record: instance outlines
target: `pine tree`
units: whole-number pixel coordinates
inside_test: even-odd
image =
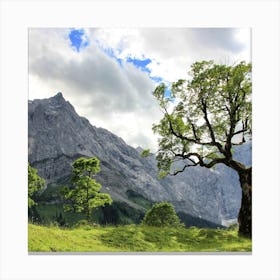
[[[72,183],[74,188],[65,187],[62,191],[64,198],[64,210],[74,212],[81,212],[85,214],[88,221],[90,221],[92,212],[95,208],[102,206],[106,204],[111,204],[112,200],[109,194],[103,193],[100,192],[101,184],[95,181],[94,177],[100,170],[99,161],[96,157],[90,158],[82,158],[77,159],[73,164],[72,169]]]

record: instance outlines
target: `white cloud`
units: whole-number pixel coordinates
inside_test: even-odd
[[[124,59],[130,57],[139,59],[148,58],[153,62],[147,66],[151,71],[151,75],[161,77],[166,81],[171,82],[187,76],[187,70],[194,61],[201,60],[208,60],[212,59],[219,63],[227,63],[231,64],[244,59],[248,61],[250,58],[250,28],[239,29],[229,28],[195,28],[191,29],[185,28],[145,28],[141,29],[99,29],[90,34],[101,43],[103,47],[109,46],[115,50],[115,55],[120,58]]]
[[[147,65],[151,76],[159,77],[169,83],[181,78],[187,78],[187,72],[190,65],[197,60],[207,59],[215,59],[218,63],[225,62],[232,63],[242,59],[250,59],[250,30],[220,29],[186,29],[182,28],[172,29],[144,28],[146,29],[86,29],[82,39],[89,40],[89,45],[79,52],[73,51],[68,35],[71,29],[30,29],[29,36],[29,99],[50,97],[60,91],[64,94],[65,98],[73,104],[79,114],[88,118],[93,125],[104,127],[121,137],[129,144],[134,146],[151,147],[154,151],[156,147],[156,137],[151,130],[152,124],[159,121],[161,114],[157,104],[152,95],[156,83],[150,79],[149,74],[138,69],[131,63],[126,62],[126,58],[150,59],[151,63]],[[122,59],[121,65],[116,59]]]
[[[30,30],[29,91],[29,99],[50,97],[59,91],[63,92],[64,96],[73,104],[79,114],[88,118],[93,125],[104,127],[120,136],[129,144],[134,146],[143,145],[155,148],[156,144],[155,138],[151,129],[152,123],[159,120],[159,110],[156,102],[152,95],[155,84],[145,73],[136,68],[131,63],[123,63],[122,68],[114,58],[108,56],[98,48],[97,44],[92,44],[80,53],[72,51],[67,40],[61,30],[53,30],[44,33],[45,30]]]

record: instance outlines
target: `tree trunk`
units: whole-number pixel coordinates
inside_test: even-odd
[[[240,183],[242,191],[242,197],[241,206],[238,217],[239,229],[239,236],[243,236],[245,237],[252,238],[252,168],[249,168],[238,172],[239,176]]]
[[[91,219],[91,217],[89,207],[87,206],[85,211],[86,213],[86,219],[89,223]]]

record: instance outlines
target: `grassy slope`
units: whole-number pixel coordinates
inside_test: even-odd
[[[87,226],[74,229],[64,229],[56,227],[46,227],[30,224],[29,223],[28,246],[29,252],[223,252],[227,251],[246,252],[251,251],[251,240],[243,238],[239,238],[236,231],[190,228],[188,229],[181,228],[177,229],[171,228],[156,228],[131,225],[127,226],[111,227],[91,227]]]

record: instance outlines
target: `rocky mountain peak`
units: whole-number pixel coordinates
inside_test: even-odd
[[[55,98],[63,98],[63,96],[62,92],[58,92],[54,97]]]
[[[60,92],[57,93],[57,94],[50,98],[48,99],[52,102],[61,103],[63,103],[67,102],[64,97],[62,93]]]

